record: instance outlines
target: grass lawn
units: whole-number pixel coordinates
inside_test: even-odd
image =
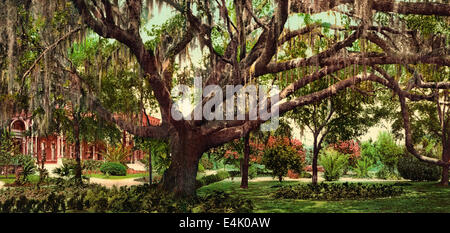
[[[14,182],[15,180],[15,176],[12,174],[7,176],[9,177],[7,178],[3,175],[0,176],[0,181],[6,184],[9,184]]]
[[[436,186],[436,182],[401,182],[411,184],[410,186],[403,186],[405,193],[400,196],[389,198],[383,198],[364,200],[324,201],[301,200],[285,199],[275,199],[270,196],[277,188],[270,188],[275,185],[279,185],[278,181],[269,181],[249,182],[249,188],[244,190],[239,187],[241,182],[226,180],[202,187],[196,193],[200,195],[204,195],[215,190],[220,190],[229,193],[233,196],[239,196],[253,200],[255,207],[254,212],[259,213],[301,213],[305,212],[309,213],[313,212],[322,213],[333,213],[337,212],[344,213],[381,213],[386,212],[390,213],[395,212],[411,213],[432,212],[445,212],[450,213],[450,187],[440,187]],[[294,185],[300,183],[297,181],[283,181],[282,185]]]
[[[14,174],[9,174],[7,180],[4,175],[0,176],[0,181],[4,182],[5,184],[9,184],[14,183],[15,179],[15,178]],[[34,184],[38,182],[39,178],[39,175],[30,175],[29,177],[28,175],[28,180],[32,183]]]
[[[149,175],[148,173],[142,173],[140,174],[128,174],[125,176],[109,176],[102,174],[85,174],[85,176],[90,177],[104,179],[118,180],[119,179],[137,178],[145,177]]]

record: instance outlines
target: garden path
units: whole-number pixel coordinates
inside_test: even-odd
[[[102,185],[107,187],[110,188],[114,186],[118,187],[125,186],[140,185],[144,183],[137,181],[134,180],[137,178],[131,178],[115,180],[103,179],[91,177],[90,180],[91,183],[94,183]]]

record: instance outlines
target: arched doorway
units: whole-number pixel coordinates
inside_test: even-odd
[[[16,131],[20,131],[21,132],[26,130],[25,123],[21,120],[17,120],[13,122],[12,127],[11,125],[12,130]]]

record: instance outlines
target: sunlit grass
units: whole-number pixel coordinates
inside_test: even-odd
[[[227,180],[208,185],[199,189],[197,193],[200,195],[204,195],[215,190],[220,190],[229,193],[233,196],[238,196],[253,200],[255,207],[254,212],[265,213],[301,213],[305,212],[332,213],[336,212],[345,213],[365,213],[402,212],[406,213],[435,212],[450,212],[450,187],[438,187],[435,182],[403,182],[410,185],[403,186],[405,193],[399,196],[390,198],[381,198],[365,200],[324,201],[303,200],[281,199],[275,199],[270,195],[279,187],[272,187],[281,183],[274,181],[269,181],[249,182],[249,189],[240,189],[240,181],[231,181]],[[300,183],[297,181],[283,181],[281,185],[294,185]],[[365,182],[368,183],[376,183],[374,182]]]
[[[4,174],[0,176],[0,181],[6,184],[10,184],[14,183],[15,179],[15,175],[14,174],[10,174],[7,179]],[[39,180],[39,175],[29,175],[28,177],[28,181],[34,184],[38,182]]]
[[[139,174],[128,174],[124,176],[116,176],[108,175],[110,176],[103,174],[85,174],[85,176],[90,177],[104,179],[117,180],[122,179],[137,178],[146,177],[150,175],[147,173],[141,173]]]

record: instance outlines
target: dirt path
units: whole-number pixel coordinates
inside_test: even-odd
[[[96,183],[107,187],[110,188],[114,186],[121,187],[121,186],[125,186],[140,185],[144,183],[137,181],[135,181],[136,178],[121,179],[115,180],[106,179],[94,178],[93,177],[89,179],[91,183]]]
[[[0,181],[0,189],[3,188],[4,184],[4,182]]]

